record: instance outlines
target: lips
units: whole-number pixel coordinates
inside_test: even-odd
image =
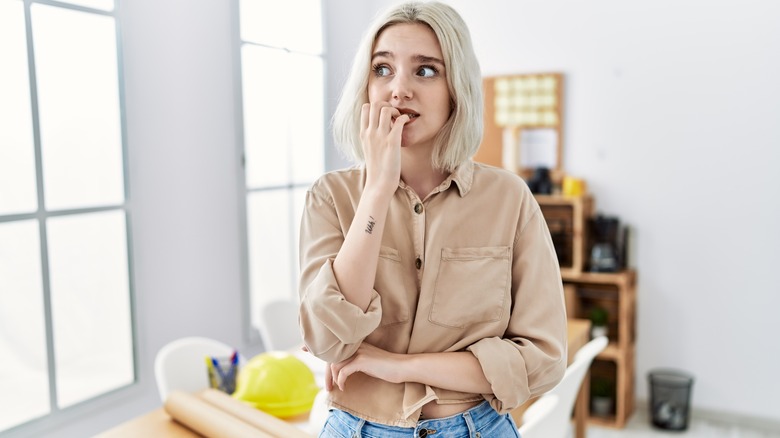
[[[397,108],[402,115],[406,114],[407,115],[409,116],[410,120],[412,120],[420,116],[420,114],[410,109],[402,108]]]

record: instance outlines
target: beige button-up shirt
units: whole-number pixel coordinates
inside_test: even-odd
[[[404,427],[415,427],[423,405],[434,400],[440,404],[487,400],[501,414],[522,404],[530,397],[551,389],[561,378],[566,366],[566,318],[559,267],[549,232],[536,200],[520,177],[507,171],[469,161],[460,166],[438,187],[422,200],[402,180],[393,196],[387,216],[371,303],[366,312],[344,299],[333,271],[333,262],[352,222],[366,180],[364,167],[331,172],[319,179],[307,193],[300,238],[300,324],[305,345],[314,355],[328,362],[338,362],[351,357],[363,341],[395,353],[469,351],[476,356],[493,391],[489,394],[471,394],[447,390],[418,383],[390,383],[359,372],[350,376],[344,392],[334,388],[330,395],[332,405],[369,421]]]

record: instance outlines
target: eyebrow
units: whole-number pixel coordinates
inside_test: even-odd
[[[413,60],[419,63],[435,63],[444,66],[444,62],[441,59],[434,57],[419,54],[411,56]],[[377,51],[372,56],[372,61],[379,57],[384,57],[394,59],[394,54],[389,51]]]

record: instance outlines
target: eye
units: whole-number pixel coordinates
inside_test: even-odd
[[[428,78],[429,77],[434,77],[438,75],[438,69],[432,66],[421,66],[418,71],[418,75],[424,77]]]
[[[376,65],[372,67],[372,69],[374,73],[377,77],[381,77],[390,75],[392,73],[391,72],[390,68],[386,65],[382,64],[383,65]]]

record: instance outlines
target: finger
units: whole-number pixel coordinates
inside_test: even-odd
[[[390,138],[396,141],[400,144],[404,125],[410,121],[410,117],[406,113],[396,118],[389,135]]]
[[[371,103],[370,112],[369,118],[368,129],[375,129],[380,126],[380,118],[382,111],[383,107],[392,107],[388,102],[380,101]]]
[[[353,372],[349,370],[356,356],[353,357],[344,361],[331,365],[332,372],[332,376],[334,385],[338,387],[341,391],[344,391],[344,388],[347,377]]]
[[[391,107],[382,107],[379,122],[379,127],[385,132],[390,132],[392,128],[393,124],[393,118],[399,117],[400,113],[395,107],[389,106]]]
[[[334,386],[338,383],[337,382],[338,376],[342,368],[346,365],[346,361],[341,361],[343,362],[335,363],[331,364],[330,368],[331,370],[331,379]]]
[[[371,106],[369,103],[364,103],[361,108],[361,131],[365,131],[368,127],[369,123],[369,119]]]
[[[336,383],[341,391],[344,391],[346,381],[347,377],[351,374],[351,370],[350,372],[348,366],[341,369],[338,374]]]
[[[326,365],[325,376],[325,388],[328,392],[332,391],[333,387],[333,377],[331,365],[333,364],[328,364]]]

